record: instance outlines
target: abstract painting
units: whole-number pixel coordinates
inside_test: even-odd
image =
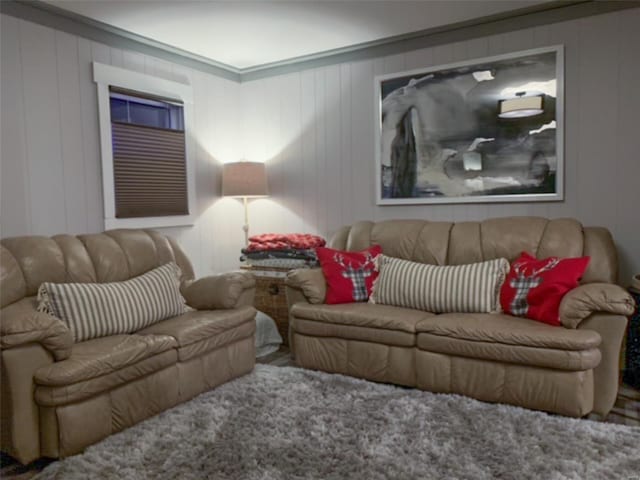
[[[563,200],[563,46],[553,46],[447,65],[376,77],[377,136],[376,161],[377,205],[442,203],[548,201]]]

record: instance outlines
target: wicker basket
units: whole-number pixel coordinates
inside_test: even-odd
[[[285,281],[286,273],[291,269],[284,268],[243,266],[242,269],[250,271],[254,274],[256,281],[256,292],[254,304],[255,308],[273,318],[275,322],[279,332],[283,339],[283,344],[288,346],[289,326],[289,317],[285,287]]]

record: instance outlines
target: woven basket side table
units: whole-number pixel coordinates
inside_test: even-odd
[[[251,272],[254,276],[256,280],[256,291],[254,305],[255,308],[273,318],[276,324],[278,330],[283,339],[283,345],[288,346],[289,332],[289,314],[288,310],[285,286],[285,279],[287,274],[291,269],[287,268],[269,267],[259,267],[247,265],[242,265],[241,269]]]

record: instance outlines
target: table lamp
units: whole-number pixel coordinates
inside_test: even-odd
[[[260,162],[254,162],[242,161],[238,162],[227,163],[223,165],[222,188],[222,195],[226,196],[242,198],[244,206],[244,223],[243,228],[245,236],[245,245],[248,245],[249,230],[248,207],[248,199],[268,196],[267,180],[265,164]]]

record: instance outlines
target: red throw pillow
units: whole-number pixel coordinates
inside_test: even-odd
[[[375,269],[375,258],[382,253],[382,248],[377,244],[361,252],[350,252],[321,247],[316,248],[317,255],[327,284],[326,304],[334,304],[367,301],[371,293],[373,284],[379,273]]]
[[[590,257],[586,257],[559,259],[555,257],[539,260],[524,251],[520,257],[513,262],[510,271],[501,287],[500,300],[504,312],[512,315],[525,317],[556,326],[560,326],[559,311],[560,302],[567,292],[578,286],[578,282],[587,267]]]

